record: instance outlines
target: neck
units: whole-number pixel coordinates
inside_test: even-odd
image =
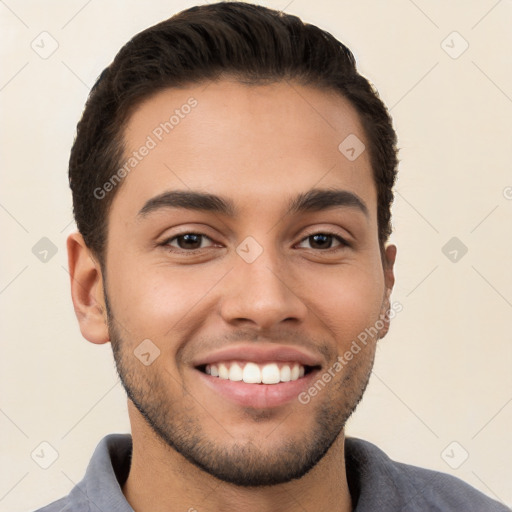
[[[122,489],[125,496],[132,508],[138,512],[172,512],[176,511],[225,512],[237,512],[241,510],[248,512],[295,512],[298,508],[304,510],[330,510],[334,512],[351,512],[352,508],[345,467],[344,444],[344,433],[340,434],[327,453],[315,467],[301,478],[273,486],[253,487],[242,487],[221,481],[197,467],[161,440],[129,402],[133,444],[132,460],[129,475]]]

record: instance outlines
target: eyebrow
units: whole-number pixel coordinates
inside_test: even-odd
[[[148,200],[137,214],[137,218],[143,218],[154,212],[164,209],[173,208],[180,208],[189,210],[204,211],[222,214],[232,218],[237,216],[237,209],[231,199],[208,193],[188,190],[177,190],[165,192]],[[321,211],[338,207],[348,207],[359,211],[367,217],[369,216],[368,209],[364,201],[354,193],[346,190],[336,189],[311,189],[292,198],[288,204],[288,213],[293,214]]]

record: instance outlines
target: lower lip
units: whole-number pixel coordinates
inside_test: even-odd
[[[232,381],[217,377],[213,377],[196,369],[203,383],[217,393],[230,400],[242,406],[257,408],[268,408],[277,407],[298,399],[298,395],[309,388],[313,379],[319,371],[318,369],[312,371],[303,377],[301,377],[294,381],[285,382],[274,384],[249,384],[242,381]]]

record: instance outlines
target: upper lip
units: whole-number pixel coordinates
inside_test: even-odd
[[[285,345],[274,345],[269,346],[250,344],[240,344],[227,347],[198,358],[192,363],[195,367],[232,360],[249,361],[257,363],[276,362],[297,362],[305,366],[320,366],[321,362],[319,358],[301,348]]]

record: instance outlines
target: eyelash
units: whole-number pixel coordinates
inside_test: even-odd
[[[325,253],[336,252],[336,251],[351,247],[351,245],[342,237],[336,233],[325,231],[315,231],[308,234],[301,239],[299,243],[302,243],[312,236],[319,235],[331,236],[341,244],[339,246],[326,249],[310,249],[314,251]],[[168,248],[170,252],[183,253],[195,253],[207,248],[190,249],[190,250],[172,247],[170,243],[175,240],[186,235],[194,235],[203,237],[213,241],[208,235],[198,232],[189,231],[177,234],[172,237],[167,239],[159,245]]]

